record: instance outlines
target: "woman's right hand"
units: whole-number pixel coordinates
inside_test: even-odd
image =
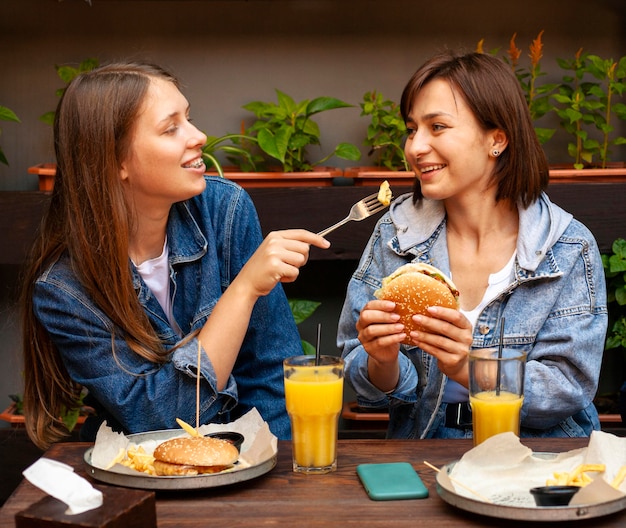
[[[303,228],[270,232],[252,256],[244,266],[237,277],[238,282],[247,281],[250,291],[257,297],[266,295],[280,282],[294,282],[299,274],[299,268],[305,265],[309,256],[309,250],[311,245],[324,249],[328,248],[331,244],[324,238]]]
[[[374,385],[384,392],[391,390],[396,386],[399,378],[399,366],[398,357],[400,344],[406,337],[403,324],[399,322],[400,316],[394,312],[395,302],[383,300],[374,300],[367,303],[361,311],[360,316],[356,324],[359,340],[368,354],[368,372],[370,380]]]

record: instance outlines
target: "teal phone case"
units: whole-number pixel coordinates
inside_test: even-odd
[[[415,470],[409,463],[405,462],[399,463],[384,463],[362,464],[357,466],[356,471],[369,497],[374,500],[386,500],[419,499],[428,497],[428,490]]]

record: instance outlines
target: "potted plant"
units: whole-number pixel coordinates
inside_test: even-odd
[[[518,66],[521,51],[515,44],[516,34],[512,37],[506,54],[503,58],[513,69],[526,96],[532,118],[538,124],[543,117],[555,114],[559,120],[559,129],[536,127],[537,136],[542,144],[546,144],[554,137],[564,134],[570,138],[566,154],[573,159],[573,164],[551,163],[550,176],[554,182],[582,181],[589,178],[595,181],[611,181],[626,177],[626,168],[623,162],[610,162],[611,147],[626,145],[626,138],[619,135],[615,122],[626,121],[626,105],[623,101],[626,96],[626,56],[616,61],[585,53],[580,48],[571,60],[557,59],[557,68],[564,72],[560,83],[541,83],[540,79],[547,74],[542,68],[543,47],[542,30],[529,46],[530,65],[526,68]],[[482,52],[484,42],[480,41],[476,50]]]
[[[311,147],[320,145],[321,132],[318,124],[311,118],[317,114],[327,111],[351,107],[348,103],[332,97],[318,97],[314,99],[297,102],[284,92],[277,90],[277,103],[256,101],[246,104],[243,108],[254,113],[256,120],[246,129],[242,126],[242,134],[228,134],[219,138],[212,138],[212,144],[204,149],[205,153],[226,138],[232,140],[230,145],[222,144],[221,148],[226,152],[228,160],[236,165],[236,169],[232,168],[225,169],[228,178],[249,187],[286,186],[332,186],[333,179],[342,176],[342,170],[322,165],[334,156],[354,161],[359,159],[361,154],[357,147],[349,143],[341,143],[334,147],[333,151],[316,160],[312,160]]]
[[[616,390],[598,396],[599,407],[604,404],[607,411],[613,414],[616,422],[620,420],[626,425],[626,240],[620,238],[614,241],[611,253],[602,255],[607,285],[607,296],[609,316],[608,329],[605,346],[605,351],[614,354],[606,358],[608,365],[619,378],[618,384],[621,385]],[[614,415],[619,412],[619,419]]]
[[[4,106],[0,106],[0,120],[7,121],[20,122],[20,120],[14,112],[10,109]],[[0,145],[0,163],[7,165],[9,165],[8,161]],[[0,135],[2,131],[0,128]]]
[[[65,425],[69,433],[83,424],[89,414],[93,413],[93,408],[82,405],[86,393],[82,393],[76,403],[76,407],[71,409],[67,409],[62,413],[61,418]],[[4,412],[0,413],[0,420],[10,423],[11,427],[18,428],[24,427],[23,403],[21,395],[15,394],[9,395],[12,402]]]
[[[93,58],[89,58],[82,61],[77,67],[70,65],[56,65],[55,68],[58,76],[65,84],[65,86],[56,90],[56,96],[61,97],[69,83],[79,74],[93,69],[99,65],[98,59]],[[56,174],[56,164],[51,162],[36,165],[28,168],[28,173],[38,175],[39,179],[39,190],[46,192],[52,191],[54,183],[54,178]],[[49,111],[40,116],[40,120],[49,125],[53,124],[55,112]]]
[[[580,48],[572,61],[559,59],[560,68],[573,73],[563,77],[563,81],[553,98],[560,104],[555,110],[560,119],[561,126],[574,138],[568,145],[568,153],[574,160],[574,169],[578,170],[588,168],[606,169],[609,162],[611,147],[626,144],[626,137],[617,135],[613,122],[617,119],[626,121],[626,104],[616,101],[626,90],[626,56],[617,61],[583,53]]]
[[[412,185],[414,178],[414,174],[410,169],[404,151],[404,144],[406,137],[406,126],[400,112],[399,105],[393,101],[385,98],[380,92],[373,91],[365,93],[360,104],[362,117],[370,117],[364,144],[369,147],[368,155],[374,159],[374,166],[353,167],[345,170],[345,176],[354,179],[356,185],[366,185],[379,186],[385,179],[398,185]]]

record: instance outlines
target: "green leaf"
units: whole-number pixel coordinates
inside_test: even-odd
[[[316,354],[316,350],[315,346],[308,342],[309,341],[301,340],[301,343],[303,351],[305,355],[314,355]]]
[[[3,106],[0,106],[0,120],[7,121],[18,122],[19,124],[20,120],[14,112],[8,108]]]
[[[359,160],[361,156],[361,152],[356,146],[349,143],[341,143],[336,147],[335,151],[335,155],[343,159],[354,161]]]
[[[297,110],[297,106],[293,98],[277,89],[276,91],[278,99],[279,106],[285,110],[286,114],[292,114],[299,113]],[[308,102],[309,101],[304,101],[304,107]]]
[[[289,299],[288,302],[292,312],[296,324],[299,324],[310,317],[320,305],[322,303],[315,301],[299,299]]]
[[[283,127],[274,134],[269,129],[263,129],[259,130],[257,138],[259,145],[264,152],[282,162],[285,162],[285,156],[291,135],[291,131],[287,127]]]
[[[334,109],[351,107],[355,105],[352,105],[335,98],[331,97],[319,97],[314,99],[308,104],[307,113],[309,115],[313,115],[320,112]]]

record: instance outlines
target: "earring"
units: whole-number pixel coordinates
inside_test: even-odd
[[[498,157],[500,155],[500,151],[496,149],[492,151],[492,155],[495,157]]]

